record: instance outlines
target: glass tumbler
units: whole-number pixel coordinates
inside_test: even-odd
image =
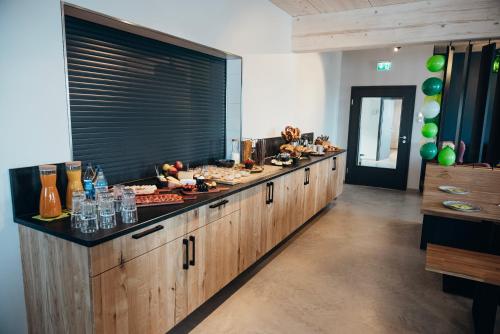
[[[92,233],[96,232],[99,228],[98,224],[97,209],[96,202],[90,199],[86,199],[81,202],[81,212],[82,210],[81,217],[82,219],[80,228],[82,233]]]
[[[113,186],[113,191],[115,208],[115,212],[119,212],[121,211],[122,201],[123,196],[124,186],[120,184]]]
[[[125,188],[123,193],[121,210],[122,222],[126,224],[136,223],[138,220],[136,201],[135,197],[135,193],[130,188]]]
[[[72,194],[71,218],[71,228],[81,228],[82,218],[82,203],[86,198],[85,192],[83,191],[73,191]]]
[[[114,197],[112,193],[101,193],[99,197],[98,204],[98,215],[99,225],[101,229],[108,229],[112,228],[116,226],[116,219],[115,210]]]

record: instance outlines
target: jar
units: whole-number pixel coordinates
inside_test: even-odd
[[[66,194],[66,208],[71,210],[72,206],[72,196],[73,192],[83,191],[83,186],[81,180],[82,174],[81,165],[81,161],[72,161],[64,163],[66,167],[67,181],[68,179]]]
[[[61,204],[59,194],[56,185],[56,177],[57,177],[55,165],[40,165],[39,168],[40,178],[42,187],[40,195],[40,207],[39,205],[40,216],[43,218],[51,218],[58,217],[62,212]]]

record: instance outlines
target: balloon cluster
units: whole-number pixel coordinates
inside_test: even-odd
[[[435,142],[438,131],[438,127],[441,99],[441,92],[443,87],[443,83],[441,79],[436,77],[430,77],[424,81],[421,88],[423,93],[425,94],[424,104],[422,108],[422,112],[424,119],[424,124],[421,130],[421,132],[424,137],[433,140],[423,144],[420,149],[420,155],[425,160],[433,160],[438,154],[438,149]],[[426,68],[431,72],[438,72],[443,70],[445,65],[445,57],[442,55],[434,55],[427,60]],[[446,159],[438,157],[438,162],[442,161],[453,165],[454,161],[450,163],[449,150],[442,150],[439,154],[440,157],[441,154],[446,155]]]

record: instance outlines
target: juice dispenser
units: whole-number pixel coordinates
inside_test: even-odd
[[[40,165],[39,170],[42,187],[40,195],[40,216],[43,218],[51,218],[58,217],[62,211],[61,207],[61,203],[58,191],[56,185],[56,177],[57,177],[55,165]]]

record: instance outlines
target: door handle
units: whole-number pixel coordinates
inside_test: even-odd
[[[407,136],[405,135],[403,136],[401,136],[400,139],[406,140],[407,138]]]
[[[183,239],[182,241],[183,245],[185,248],[185,252],[183,262],[183,268],[184,270],[188,270],[189,268],[189,262],[188,264],[189,258],[189,243],[188,239]]]
[[[195,264],[195,236],[189,236],[189,241],[193,242],[192,243],[192,258],[189,262],[189,265],[194,266]]]

